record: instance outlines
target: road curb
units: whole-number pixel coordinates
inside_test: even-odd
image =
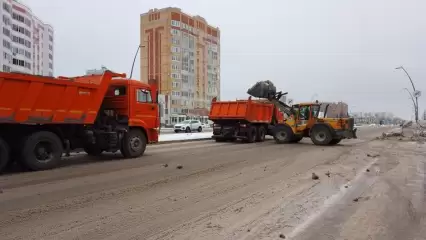
[[[212,137],[208,137],[208,138],[189,139],[178,140],[164,141],[151,144],[149,145],[158,145],[174,143],[188,142],[192,142],[201,141],[211,140],[213,139]]]

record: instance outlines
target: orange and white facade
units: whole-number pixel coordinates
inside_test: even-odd
[[[173,124],[182,120],[188,116],[199,120],[206,121],[211,102],[214,97],[220,98],[220,33],[219,29],[208,24],[205,19],[199,16],[191,16],[182,12],[180,8],[166,8],[162,9],[154,9],[141,15],[140,38],[141,51],[140,58],[141,81],[157,84],[164,99],[164,116],[167,124]]]
[[[15,0],[0,0],[0,13],[2,21],[0,23],[1,32],[0,37],[1,47],[0,70],[6,72],[20,72],[48,76],[53,76],[54,68],[53,48],[54,42],[54,33],[53,29],[50,25],[46,24],[33,14],[30,8],[23,4]]]

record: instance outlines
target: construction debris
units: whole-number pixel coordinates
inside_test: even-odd
[[[258,82],[250,88],[248,89],[247,93],[252,96],[258,98],[268,98],[271,96],[275,95],[277,91],[276,88],[272,82],[268,80],[264,81],[260,81]]]
[[[280,234],[279,236],[281,239],[285,239],[286,238],[284,234]]]
[[[178,169],[182,169],[184,167],[181,165],[177,165],[176,169],[177,168]]]
[[[312,179],[314,180],[318,180],[319,178],[319,176],[314,173],[312,173]]]
[[[373,158],[381,156],[380,155],[376,153],[367,153],[367,157],[372,157]]]
[[[380,139],[384,140],[385,139],[390,139],[394,138],[400,140],[400,141],[405,140],[417,141],[422,142],[426,140],[426,121],[419,121],[415,124],[413,121],[409,121],[404,123],[398,128],[392,129],[391,131],[382,133],[382,135]]]

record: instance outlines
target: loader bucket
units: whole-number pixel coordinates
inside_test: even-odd
[[[252,96],[258,98],[265,98],[267,99],[276,94],[276,88],[272,82],[268,80],[264,81],[260,81],[258,82],[250,88],[248,89],[247,93]]]

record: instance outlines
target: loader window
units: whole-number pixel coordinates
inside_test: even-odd
[[[300,109],[299,119],[302,120],[309,120],[310,114],[310,106],[302,106]]]
[[[318,105],[313,105],[312,108],[312,117],[317,118],[318,118],[319,113],[320,109],[320,106]]]
[[[141,103],[152,103],[152,99],[150,91],[149,91],[145,89],[137,89],[137,101]]]

